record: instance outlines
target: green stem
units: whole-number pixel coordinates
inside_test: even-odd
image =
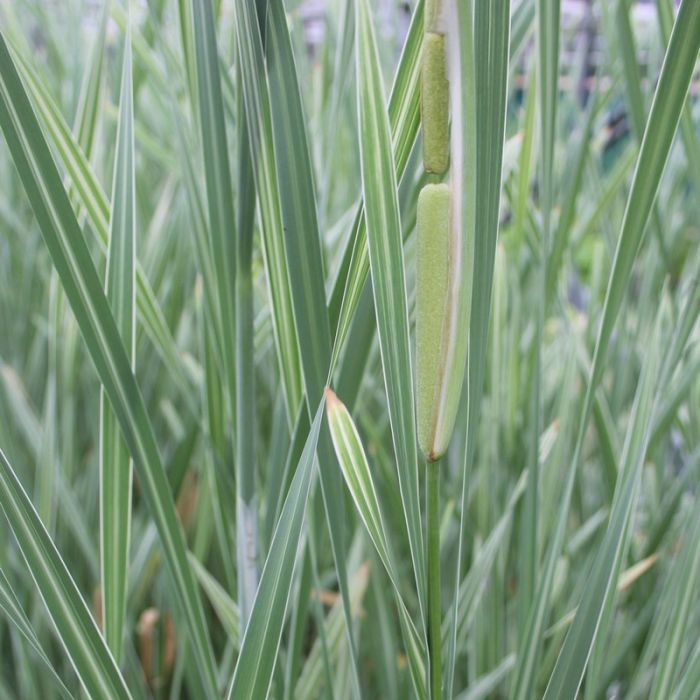
[[[440,461],[427,464],[427,516],[427,556],[428,578],[428,636],[430,700],[440,700],[442,696],[441,625],[440,576],[440,526],[439,495]]]

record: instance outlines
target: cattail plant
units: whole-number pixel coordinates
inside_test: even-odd
[[[576,26],[563,0],[413,0],[386,14],[371,0],[81,0],[0,2],[0,697],[219,700],[362,698],[596,700],[601,697],[697,700],[700,669],[698,574],[700,570],[700,389],[698,208],[700,188],[697,85],[700,0],[654,0],[658,21],[639,33],[632,1],[588,3],[596,18],[595,62],[584,61],[588,102],[564,79],[579,72],[568,51]],[[608,127],[623,105],[633,127],[629,136]],[[323,33],[307,13],[322,13]]]
[[[420,448],[427,462],[426,520],[427,528],[429,683],[431,698],[442,698],[439,512],[439,460],[446,450],[453,430],[462,388],[466,359],[471,282],[469,244],[461,226],[460,197],[451,197],[449,185],[429,183],[419,193],[417,210],[416,297],[416,369],[417,435]],[[445,174],[450,148],[449,127],[450,84],[448,78],[446,39],[448,0],[434,0],[426,4],[421,79],[421,107],[424,169],[433,177]],[[461,135],[458,131],[455,139],[460,143]],[[455,162],[462,164],[458,153]]]
[[[461,210],[462,196],[460,192],[462,165],[461,149],[462,140],[461,127],[463,122],[459,102],[459,74],[453,82],[455,89],[451,99],[447,74],[446,39],[454,51],[456,39],[445,36],[446,14],[455,14],[449,0],[426,3],[421,80],[421,104],[424,168],[432,179],[446,172],[451,142],[449,136],[449,103],[453,103],[455,136],[452,141],[453,167],[448,179],[452,183],[429,183],[419,193],[417,210],[416,305],[416,382],[418,438],[424,457],[430,462],[438,460],[445,452],[453,429],[462,388],[466,357],[471,295],[473,244],[471,229],[465,225]]]

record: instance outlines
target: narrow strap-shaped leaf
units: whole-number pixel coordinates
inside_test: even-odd
[[[55,627],[57,635],[86,691],[91,697],[103,697],[126,699],[131,697],[124,681],[83,599],[58,552],[4,454],[0,450],[0,505],[14,534],[30,573],[35,582]]]
[[[564,535],[573,488],[595,393],[603,371],[610,338],[628,285],[632,269],[670,150],[700,47],[700,4],[692,0],[683,0],[666,54],[642,142],[611,271],[588,384],[581,415],[573,458],[567,475],[558,515],[544,565],[541,569],[538,588],[521,641],[512,695],[516,699],[530,698],[555,571]]]
[[[217,688],[213,665],[213,656],[205,624],[202,606],[187,559],[184,539],[145,405],[98,276],[54,162],[9,53],[4,37],[0,34],[0,123],[38,224],[93,361],[119,423],[137,471],[145,500],[157,527],[175,592],[190,630],[190,641],[208,696],[215,697]]]
[[[268,17],[267,47],[270,102],[286,255],[305,386],[309,402],[315,402],[322,392],[326,381],[330,359],[331,341],[325,300],[323,263],[314,189],[314,178],[310,160],[304,115],[294,58],[282,0],[270,0],[267,13]]]
[[[9,43],[19,73],[55,152],[64,167],[74,195],[94,226],[102,250],[106,251],[108,246],[110,205],[106,193],[91,168],[88,155],[80,146],[77,139],[66,122],[59,106],[54,100],[40,76],[27,59],[17,51],[13,44]]]
[[[630,16],[631,9],[628,0],[618,0],[615,11],[615,31],[613,40],[619,47],[619,53],[622,60],[624,80],[624,84],[633,134],[637,143],[641,143],[644,131],[646,110],[645,97],[642,92],[643,85],[634,33]],[[665,229],[657,202],[655,202],[651,212],[651,226],[665,263],[668,264],[668,254],[667,245],[664,237]]]
[[[537,0],[537,82],[539,113],[539,127],[541,188],[540,193],[542,222],[538,264],[537,301],[535,308],[534,366],[528,419],[530,423],[528,432],[527,459],[529,475],[520,528],[518,610],[521,623],[526,619],[536,586],[536,577],[540,556],[539,521],[540,468],[539,457],[539,442],[542,429],[542,396],[543,390],[542,363],[546,299],[546,284],[547,260],[549,255],[551,222],[554,191],[554,146],[556,135],[556,115],[559,73],[559,34],[560,0]]]
[[[228,635],[231,642],[238,649],[240,645],[240,612],[238,607],[219,583],[209,572],[191,553],[189,559],[195,574],[200,584]]]
[[[692,651],[683,674],[674,693],[671,697],[671,700],[693,700],[696,696],[698,687],[700,687],[700,640],[699,638]]]
[[[181,165],[183,184],[186,192],[197,266],[202,278],[204,315],[210,332],[210,343],[218,367],[223,367],[220,310],[216,295],[216,277],[214,271],[214,264],[204,207],[188,143],[185,137],[181,116],[174,107],[173,112],[176,133],[177,149]]]
[[[336,454],[345,480],[359,514],[392,584],[396,601],[410,669],[415,691],[421,697],[425,696],[425,679],[422,659],[425,653],[425,648],[411,619],[401,594],[400,581],[395,565],[390,554],[390,549],[372,476],[360,438],[352,418],[344,405],[331,390],[326,389],[326,402],[329,426]]]
[[[167,95],[167,82],[160,58],[154,51],[151,45],[152,41],[151,25],[150,22],[144,25],[143,34],[137,26],[132,27],[132,46],[135,59],[134,70],[135,76],[134,80],[136,92],[138,92],[138,86],[141,76],[147,75],[149,79],[149,84],[162,93]],[[111,18],[123,32],[127,29],[127,13],[121,2],[110,2],[110,8]],[[154,0],[148,4],[149,13],[152,21],[157,17],[157,6],[162,0]]]
[[[354,10],[352,0],[343,0],[339,5],[339,23],[337,29],[337,35],[338,39],[335,54],[333,69],[334,78],[330,87],[331,92],[328,98],[322,134],[324,159],[323,164],[323,173],[320,185],[321,211],[325,213],[323,201],[328,199],[327,188],[323,184],[331,178],[330,168],[333,164],[333,157],[336,151],[337,120],[342,101],[347,96],[347,80],[352,67],[352,53],[355,41],[355,31]]]
[[[200,129],[202,144],[209,219],[209,250],[214,274],[215,292],[208,290],[207,303],[216,303],[215,316],[220,324],[222,370],[229,401],[236,419],[239,411],[253,409],[238,406],[236,324],[238,320],[235,316],[237,294],[236,285],[236,233],[233,209],[231,204],[232,190],[219,61],[212,3],[208,0],[192,0],[192,13]],[[249,454],[246,461],[236,460],[236,551],[238,599],[244,624],[249,614],[257,585],[257,530],[254,515],[254,465]],[[229,464],[223,468],[233,478],[233,470]],[[207,373],[214,369],[208,364]],[[197,194],[191,186],[192,197]]]
[[[389,119],[391,129],[396,177],[397,183],[402,178],[417,135],[420,118],[420,61],[423,33],[424,0],[418,0],[397,69],[388,105]],[[329,322],[334,339],[331,369],[333,369],[345,341],[369,272],[369,262],[363,197],[357,206],[352,228],[334,282],[328,306]]]
[[[83,152],[87,154],[91,153],[97,124],[103,72],[107,21],[109,16],[109,0],[103,5],[98,28],[90,54],[90,60],[82,81],[78,104],[73,124],[73,131]]]
[[[323,417],[324,400],[321,400],[315,416],[275,531],[261,577],[250,618],[246,627],[232,682],[227,695],[228,700],[257,700],[268,696],[278,650],[285,621],[307,502],[314,473],[316,447]]]
[[[515,665],[516,658],[515,654],[509,654],[491,671],[477,678],[464,692],[457,696],[457,700],[482,700],[492,696],[492,693],[496,692]]]
[[[331,340],[326,307],[321,242],[317,216],[313,174],[308,146],[303,108],[287,21],[282,0],[272,0],[268,3],[266,41],[268,64],[270,106],[288,273],[305,390],[307,411],[311,420],[316,400],[322,393],[327,380],[331,354]],[[355,644],[352,632],[352,614],[346,565],[344,504],[341,479],[336,467],[333,451],[328,433],[324,429],[319,438],[318,451],[322,492],[342,599],[352,665],[351,671],[355,694],[359,696],[360,686],[355,664]]]
[[[71,700],[72,696],[56,671],[36,636],[27,617],[18,600],[4,572],[0,568],[0,608],[36,653],[44,664],[56,683],[62,697]]]
[[[131,511],[132,463],[117,420],[102,388],[100,398],[100,550],[104,634],[107,643],[117,661],[121,659],[123,631],[126,608],[127,582]],[[135,353],[135,205],[133,103],[130,30],[127,29],[123,63],[110,222],[110,236],[107,260],[106,293],[119,332],[133,367]]]
[[[193,28],[192,5],[190,0],[178,0],[178,15],[180,35],[180,41],[183,52],[184,65],[191,104],[195,103],[197,99],[196,68],[195,61],[194,34]]]
[[[222,461],[226,453],[225,412],[225,404],[218,373],[219,366],[215,361],[209,329],[203,328],[202,343],[205,356],[205,393],[207,435],[210,442],[207,458],[207,475],[212,493],[212,502],[214,517],[226,578],[228,590],[232,591],[236,590],[235,561],[236,557],[235,534],[235,501],[226,495],[233,492],[234,486],[230,479],[230,473],[223,468]]]
[[[644,130],[644,117],[645,111],[644,96],[642,92],[642,79],[632,27],[629,16],[630,6],[628,0],[615,0],[615,40],[620,43],[618,47],[623,66],[625,88],[631,121],[632,128],[637,140],[641,140]]]
[[[307,656],[294,688],[294,699],[301,700],[318,695],[319,690],[324,687],[326,679],[323,673],[325,664],[322,656],[324,652],[320,635],[315,641]],[[345,625],[342,601],[338,600],[333,606],[324,620],[323,633],[327,642],[328,656],[336,658],[341,651]],[[362,563],[354,573],[350,580],[350,593],[353,615],[357,617],[361,612],[361,605],[367,585],[369,576],[369,567],[368,563]]]
[[[690,178],[696,191],[696,198],[700,192],[700,144],[694,128],[692,106],[691,101],[686,101],[680,121],[680,133],[683,141]],[[659,29],[664,45],[668,44],[673,24],[673,0],[656,0]]]
[[[460,584],[455,607],[459,613],[457,621],[456,636],[458,644],[465,639],[478,610],[482,595],[487,587],[498,554],[502,546],[508,542],[507,535],[513,519],[514,510],[526,487],[527,471],[524,471],[517,483],[509,499],[504,512],[487,537],[475,558],[469,571]],[[442,627],[443,645],[448,646],[453,624],[453,609],[445,617]]]
[[[469,334],[467,439],[462,480],[459,548],[455,565],[455,591],[461,580],[462,545],[465,534],[470,469],[474,457],[485,370],[494,263],[497,237],[505,126],[506,97],[510,38],[510,2],[475,1],[473,25],[465,5],[457,2],[452,38],[448,44],[451,60],[456,64],[452,69],[452,84],[459,80],[459,88],[451,86],[455,93],[452,101],[453,125],[458,112],[460,139],[453,142],[453,149],[459,149],[453,161],[461,166],[454,169],[453,191],[460,192],[461,225],[465,230],[463,235],[473,237],[473,271]],[[455,606],[446,667],[446,689],[448,696],[452,694],[454,673],[456,634],[459,600]]]
[[[13,55],[17,63],[17,68],[36,108],[53,146],[65,169],[75,194],[93,225],[88,228],[96,234],[101,251],[106,252],[108,246],[110,205],[106,195],[86,157],[66,123],[58,107],[37,74],[14,49]],[[136,300],[139,316],[143,325],[164,362],[182,387],[187,389],[185,396],[189,396],[190,384],[185,373],[182,361],[154,291],[140,264],[137,261],[136,277],[137,285]]]
[[[59,337],[61,302],[61,291],[56,272],[52,271],[49,289],[48,336],[48,368],[42,422],[40,459],[41,467],[37,474],[38,478],[36,503],[39,514],[51,535],[55,533],[55,501],[57,494],[56,477],[59,472],[56,431],[57,421],[58,348],[60,344]]]
[[[420,118],[420,61],[423,33],[424,1],[420,0],[416,5],[404,46],[398,65],[388,105],[397,182],[402,180],[417,134]],[[369,265],[363,200],[360,199],[342,258],[335,277],[328,305],[329,319],[334,341],[331,367],[334,368],[346,339],[369,272]],[[522,0],[514,12],[513,23],[519,27],[519,34],[514,30],[509,42],[509,51],[512,56],[518,50],[527,35],[534,16],[534,0]]]
[[[536,113],[536,103],[537,89],[532,89],[536,84],[536,71],[531,68],[529,75],[529,84],[531,88],[528,92],[524,102],[523,133],[519,156],[517,180],[514,187],[515,193],[513,208],[514,225],[514,236],[515,240],[513,247],[519,251],[524,234],[526,215],[530,190],[532,155],[534,150],[536,127],[535,117]]]
[[[575,618],[569,630],[546,689],[544,700],[575,700],[604,614],[615,594],[617,581],[632,533],[631,522],[652,424],[656,387],[660,362],[659,331],[661,315],[659,315],[658,327],[650,344],[643,372],[639,382],[621,461],[615,498],[606,534],[597,552]]]
[[[390,551],[379,502],[371,473],[361,441],[355,425],[346,407],[331,390],[326,389],[326,398],[329,426],[334,446],[342,472],[358,511],[379,556],[399,596],[400,587],[394,563],[390,557]]]
[[[650,696],[651,700],[663,700],[669,697],[681,666],[683,645],[688,627],[692,618],[691,607],[697,591],[697,583],[700,569],[700,507],[697,503],[688,526],[684,529],[683,546],[678,563],[673,568],[672,575],[675,580],[667,588],[676,592],[668,607],[659,606],[659,613],[670,611],[668,616],[661,614],[657,617],[656,626],[662,627],[666,630]]]
[[[290,700],[296,692],[295,679],[299,678],[303,654],[310,607],[319,633],[314,646],[321,656],[326,692],[333,687],[333,674],[331,670],[328,633],[323,616],[323,607],[320,601],[320,596],[312,596],[312,590],[320,591],[322,587],[318,572],[318,558],[314,538],[307,538],[302,561],[302,568],[297,577],[297,583],[291,603],[289,631],[284,669],[284,694],[282,700]],[[341,643],[346,626],[344,617],[343,601],[340,597],[335,605],[343,616],[338,619],[340,625]],[[313,508],[307,515],[307,532],[315,532],[317,519]],[[349,637],[344,635],[345,641]]]
[[[401,227],[399,215],[396,174],[392,152],[391,135],[373,26],[367,1],[359,0],[356,4],[356,53],[361,165],[370,266],[378,332],[396,462],[415,579],[421,603],[425,600],[425,559],[420,515],[413,378]]]
[[[521,0],[514,9],[512,20],[512,29],[509,55],[511,59],[515,58],[524,44],[525,40],[528,36],[534,20],[536,12],[536,0]]]
[[[209,246],[217,294],[213,295],[218,301],[217,317],[221,325],[221,332],[223,369],[232,406],[235,394],[235,325],[233,300],[235,287],[235,221],[232,206],[232,191],[218,55],[212,5],[210,0],[192,0],[193,29],[196,58],[198,106],[203,153],[209,221]]]
[[[254,1],[243,0],[234,5],[234,24],[247,123],[262,224],[263,253],[269,288],[275,345],[287,407],[289,426],[294,419],[302,395],[299,346],[294,321],[293,308],[281,220],[280,203],[272,129],[272,121],[262,45]],[[309,397],[313,402],[320,397]]]
[[[237,519],[238,555],[240,561],[242,551],[247,552],[244,564],[250,576],[244,587],[252,592],[242,613],[245,622],[249,618],[254,592],[253,581],[257,587],[257,528],[258,518],[255,506],[255,486],[256,464],[255,437],[256,433],[254,328],[254,297],[252,260],[256,198],[247,124],[244,114],[243,95],[239,94],[236,126],[238,147],[237,161],[238,202],[236,252],[236,381],[235,421],[237,504]],[[244,570],[240,564],[238,570]]]

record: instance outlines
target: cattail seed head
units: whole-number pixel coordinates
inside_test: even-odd
[[[416,295],[416,371],[417,429],[419,446],[427,461],[437,461],[446,451],[454,426],[463,385],[468,346],[472,283],[473,242],[460,226],[454,210],[458,198],[446,184],[429,184],[424,187],[419,195],[417,208]]]
[[[449,231],[449,187],[444,184],[428,184],[419,193],[417,213],[416,326],[416,378],[418,443],[425,457],[430,460],[439,456],[434,453],[435,445],[434,437],[438,412],[439,378],[442,353],[442,342],[447,310]]]

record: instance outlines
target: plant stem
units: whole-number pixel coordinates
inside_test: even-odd
[[[440,461],[427,463],[427,491],[426,495],[427,505],[427,557],[428,579],[428,637],[430,700],[440,700],[442,696],[441,627],[440,574],[440,528],[439,495]]]

